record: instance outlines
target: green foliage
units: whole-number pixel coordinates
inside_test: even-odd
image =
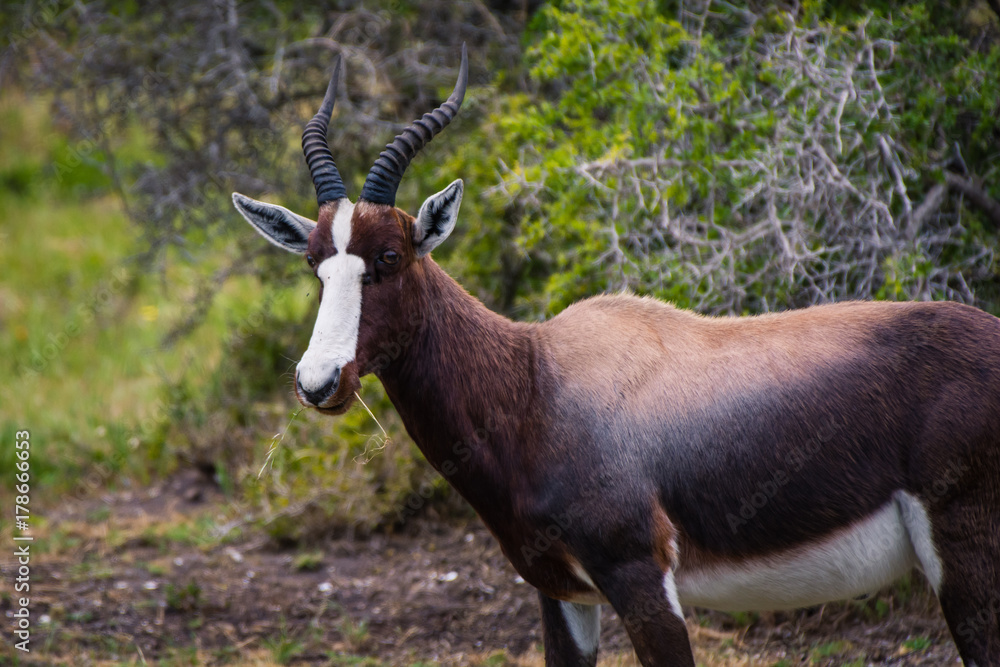
[[[369,633],[368,622],[363,620],[355,622],[349,616],[344,615],[338,625],[338,628],[344,640],[351,649],[356,651],[362,648],[369,638]]]
[[[168,610],[174,612],[197,612],[203,604],[201,587],[195,582],[191,581],[184,585],[176,585],[172,583],[168,583],[165,589],[165,602]]]
[[[924,651],[932,645],[932,641],[927,637],[920,636],[904,640],[902,646],[910,651]]]
[[[284,618],[282,618],[280,631],[277,637],[267,638],[263,640],[263,644],[270,652],[274,662],[280,665],[290,664],[305,650],[305,644],[292,636],[287,631]]]
[[[756,623],[759,619],[759,615],[755,612],[729,612],[728,614],[732,620],[733,625],[740,628],[746,628]]]
[[[812,649],[811,654],[812,662],[817,663],[823,661],[823,659],[840,655],[848,651],[851,648],[849,642],[843,641],[834,641],[825,643],[819,644]]]
[[[506,208],[521,215],[515,238],[519,251],[545,273],[545,282],[525,284],[521,311],[547,316],[594,292],[624,287],[709,311],[741,312],[848,297],[973,299],[971,292],[955,288],[958,273],[988,284],[997,280],[987,254],[996,242],[996,229],[984,228],[975,210],[964,210],[964,223],[945,244],[919,240],[909,250],[900,232],[904,204],[889,182],[892,165],[880,164],[881,141],[890,136],[892,161],[900,161],[908,194],[924,190],[957,145],[971,170],[993,183],[1000,100],[999,46],[974,48],[968,38],[940,28],[922,3],[839,19],[824,18],[828,5],[814,2],[800,18],[770,10],[747,31],[722,26],[695,36],[653,2],[605,2],[584,0],[546,5],[530,24],[525,62],[538,94],[505,96],[491,118],[496,139],[485,160],[503,159]],[[873,233],[894,237],[867,265],[852,266],[864,249],[850,236]],[[808,190],[824,188],[814,164],[816,154],[831,156],[840,169],[831,169],[829,191],[816,198]],[[852,68],[842,79],[802,76],[802,68]],[[885,207],[882,219],[864,219],[872,204]],[[791,173],[815,170],[800,183],[787,180]],[[888,196],[864,197],[869,188],[885,191]],[[820,287],[816,283],[835,272],[838,279]],[[785,262],[772,259],[785,242]],[[795,58],[804,58],[803,67],[790,67]]]
[[[297,555],[294,559],[292,565],[294,570],[299,571],[316,571],[320,569],[322,565],[324,555],[322,551],[309,551]]]
[[[971,164],[980,165],[984,160],[995,156],[995,139],[1000,123],[1000,48],[996,45],[987,50],[971,49],[969,41],[958,34],[941,28],[954,20],[955,12],[949,12],[951,20],[946,19],[938,3],[918,3],[903,9],[897,21],[873,22],[881,38],[892,40],[897,45],[892,66],[894,75],[889,83],[894,86],[893,97],[897,102],[901,128],[922,166],[941,159],[941,153],[956,144],[962,147],[965,159]],[[993,192],[1000,195],[1000,187]]]

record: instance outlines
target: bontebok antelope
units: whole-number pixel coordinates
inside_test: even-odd
[[[303,257],[320,282],[320,305],[311,340],[296,369],[295,390],[300,403],[331,415],[347,411],[364,374],[375,373],[425,457],[479,513],[520,575],[539,590],[547,665],[595,665],[602,603],[619,613],[643,665],[694,665],[681,605],[733,610],[796,608],[869,593],[919,566],[935,591],[966,666],[1000,664],[1000,319],[957,303],[844,303],[752,317],[704,317],[653,299],[620,294],[590,297],[544,323],[516,323],[490,311],[448,276],[429,255],[454,230],[464,190],[460,179],[426,200],[415,217],[395,206],[396,189],[410,161],[456,115],[467,89],[467,61],[464,47],[458,82],[446,103],[408,126],[373,163],[356,203],[349,199],[326,140],[337,89],[339,60],[318,114],[306,125],[302,144],[320,205],[316,222],[278,206],[233,194],[235,207],[268,241]]]

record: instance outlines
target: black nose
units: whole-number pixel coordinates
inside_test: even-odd
[[[310,391],[304,388],[300,381],[297,381],[298,387],[300,391],[310,404],[314,406],[320,406],[331,396],[336,392],[339,385],[340,370],[338,369],[330,380],[316,391]]]

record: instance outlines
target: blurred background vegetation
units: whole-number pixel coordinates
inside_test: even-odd
[[[714,314],[748,314],[843,299],[956,299],[1000,315],[1000,23],[998,2],[752,2],[436,0],[302,3],[283,0],[180,2],[6,1],[0,13],[0,324],[0,436],[9,444],[16,429],[32,429],[35,471],[49,501],[144,485],[192,467],[219,484],[229,501],[226,515],[206,529],[221,538],[261,530],[278,543],[307,542],[332,534],[396,529],[420,514],[471,515],[410,443],[376,380],[367,379],[362,393],[382,427],[360,406],[336,420],[299,410],[290,392],[291,370],[307,344],[317,305],[312,281],[301,263],[261,241],[230,206],[234,189],[314,216],[315,198],[299,148],[302,125],[315,111],[336,55],[346,66],[329,135],[334,155],[354,197],[379,150],[407,123],[443,100],[454,82],[461,43],[469,44],[472,86],[460,116],[410,167],[397,203],[414,213],[424,198],[460,176],[467,190],[459,230],[434,258],[489,307],[521,320],[547,319],[578,298],[622,288]],[[0,468],[9,470],[13,449],[1,447]]]

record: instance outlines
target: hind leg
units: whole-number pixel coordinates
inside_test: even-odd
[[[943,612],[962,659],[968,667],[1000,667],[1000,587],[997,574],[997,560],[1000,556],[997,545],[997,532],[989,539],[983,535],[943,540],[940,552],[943,563],[943,575],[938,593]],[[1000,530],[994,521],[995,530]]]
[[[660,564],[652,556],[614,564],[590,573],[597,585],[621,618],[641,664],[645,667],[695,667],[695,662],[682,611],[676,593],[672,571],[664,572]]]
[[[933,530],[923,531],[917,526],[909,526],[916,553],[939,599],[945,618],[966,667],[1000,667],[1000,515],[987,509],[990,503],[952,501],[944,508],[935,508],[929,523],[933,523]],[[929,541],[922,539],[922,533],[929,536]]]
[[[544,637],[545,663],[547,667],[592,667],[596,665],[600,632],[600,606],[584,605],[555,600],[539,592]]]

